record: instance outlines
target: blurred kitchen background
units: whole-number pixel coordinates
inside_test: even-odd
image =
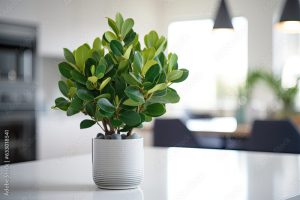
[[[202,137],[203,148],[244,149],[240,147],[250,134],[254,120],[290,119],[300,127],[300,121],[298,115],[300,104],[297,81],[300,74],[300,34],[285,31],[280,27],[276,26],[285,4],[284,0],[226,0],[234,30],[213,30],[214,19],[221,1],[215,0],[75,0],[0,0],[0,121],[1,135],[7,128],[10,132],[11,158],[22,161],[66,156],[91,152],[91,140],[100,130],[96,126],[90,129],[80,130],[79,125],[84,116],[79,114],[68,118],[64,112],[51,109],[55,98],[60,95],[57,85],[60,76],[57,66],[63,59],[63,47],[74,49],[84,42],[92,43],[93,39],[100,36],[109,28],[105,17],[114,17],[117,12],[121,12],[126,18],[130,17],[135,20],[135,29],[140,35],[140,40],[143,41],[143,36],[152,29],[168,37],[168,51],[178,53],[180,66],[189,69],[190,77],[177,88],[181,98],[181,103],[169,106],[165,118],[179,120],[195,137]],[[164,143],[164,139],[156,135],[168,124],[159,124],[165,120],[158,120],[155,129],[153,123],[145,124],[144,129],[134,130],[144,137],[146,146],[173,146]],[[183,145],[177,142],[175,146],[190,146],[186,140]]]

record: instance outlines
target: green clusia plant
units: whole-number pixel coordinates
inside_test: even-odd
[[[289,87],[284,87],[282,83],[282,79],[279,77],[267,71],[259,69],[257,69],[249,72],[247,77],[246,84],[244,90],[245,96],[249,97],[255,85],[260,81],[268,86],[276,96],[278,100],[282,103],[283,106],[280,114],[279,117],[288,117],[295,113],[295,103],[296,97],[299,91],[298,87],[299,83],[299,77],[293,86]]]
[[[83,44],[72,52],[65,48],[64,53],[65,61],[60,63],[58,67],[61,74],[64,78],[58,82],[59,89],[64,96],[56,99],[54,108],[62,110],[66,112],[68,117],[81,112],[89,118],[84,120],[80,123],[80,128],[89,128],[95,124],[99,125],[106,135],[126,133],[130,137],[133,128],[142,127],[142,122],[150,122],[153,117],[157,117],[163,115],[166,111],[166,103],[177,103],[180,98],[176,91],[170,87],[173,83],[178,83],[184,81],[188,76],[188,70],[178,68],[177,55],[173,53],[165,54],[164,52],[167,46],[167,41],[164,36],[160,36],[154,31],[149,32],[144,38],[144,48],[141,47],[138,35],[133,29],[134,22],[132,18],[123,19],[122,14],[117,13],[115,20],[108,18],[108,23],[112,31],[106,31],[101,38],[96,38],[93,43],[92,47],[87,44]]]

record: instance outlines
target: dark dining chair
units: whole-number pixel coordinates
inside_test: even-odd
[[[195,148],[199,147],[199,146],[196,139],[195,138],[180,119],[156,119],[154,122],[154,129],[153,127],[154,135],[154,146],[165,147],[186,147]]]
[[[268,121],[262,120],[254,121],[252,128],[251,135],[246,145],[246,150],[253,151],[271,152],[286,153],[300,153],[300,137],[299,132],[293,123],[289,120],[266,120]]]
[[[178,119],[156,119],[154,123],[154,146],[167,147],[181,147],[200,148],[223,149],[224,147],[223,139],[215,135],[197,135],[192,133],[186,126],[182,120]]]

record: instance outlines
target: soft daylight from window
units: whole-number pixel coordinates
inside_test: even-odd
[[[202,111],[234,110],[237,105],[237,94],[239,86],[245,81],[248,67],[247,53],[248,43],[248,26],[247,19],[242,17],[237,17],[233,19],[234,31],[212,31],[213,21],[209,19],[199,20],[172,22],[169,26],[168,33],[168,42],[169,52],[176,52],[179,57],[179,66],[189,69],[190,75],[187,81],[183,84],[179,86],[181,93],[184,97],[179,104],[184,108]]]

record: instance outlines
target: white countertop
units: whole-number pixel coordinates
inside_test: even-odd
[[[192,200],[200,199],[207,200],[281,200],[288,199],[300,194],[300,156],[289,154],[255,153],[220,150],[188,149],[179,148],[145,148],[145,178],[143,183],[140,188],[132,190],[124,190],[118,191],[98,189],[94,184],[92,178],[91,155],[86,155],[44,160],[10,165],[0,167],[1,174],[0,185],[1,190],[0,199],[27,200],[56,200],[60,199],[67,200],[99,199],[108,200]],[[4,182],[8,179],[4,177],[9,177],[9,196],[4,196]]]

